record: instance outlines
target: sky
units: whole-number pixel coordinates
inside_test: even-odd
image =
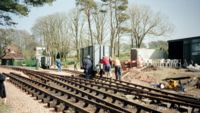
[[[164,39],[167,40],[183,38],[184,38],[196,36],[200,36],[200,0],[129,0],[129,4],[130,6],[133,4],[144,5],[148,6],[155,12],[159,12],[163,15],[168,18],[169,22],[171,22],[174,26],[174,32],[167,38]],[[74,8],[75,6],[75,0],[57,0],[50,5],[45,5],[41,7],[36,7],[30,8],[30,12],[28,16],[27,17],[19,16],[14,16],[13,20],[19,23],[17,24],[15,28],[23,30],[26,30],[31,33],[31,28],[34,24],[38,18],[51,14],[58,12],[68,12]]]

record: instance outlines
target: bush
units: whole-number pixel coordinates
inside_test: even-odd
[[[62,61],[62,66],[67,68],[67,67],[71,65],[71,66],[75,64],[75,63],[78,64],[78,63],[77,59],[73,58],[67,58],[67,59]]]
[[[23,60],[15,60],[14,63],[15,66],[22,66],[23,62]]]
[[[62,64],[64,67],[68,67],[68,65],[70,65],[74,64],[74,61],[63,61]]]
[[[120,54],[119,60],[120,59],[122,61],[130,60],[130,53],[123,53],[125,54]]]
[[[34,59],[26,59],[25,61],[24,59],[24,64],[26,64],[26,66],[31,67],[35,67],[36,65],[36,60]]]

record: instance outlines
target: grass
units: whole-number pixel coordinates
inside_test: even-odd
[[[31,67],[35,67],[36,65],[36,60],[30,59],[26,59],[24,62],[25,65],[26,63],[26,66]]]
[[[62,61],[62,65],[65,67],[70,67],[68,66],[73,65],[77,62],[78,62],[76,58],[67,58],[67,59]]]
[[[132,59],[130,57],[130,53],[123,53],[122,55],[121,53],[119,59],[122,61],[126,61]]]
[[[11,111],[11,106],[5,105],[0,103],[0,113],[10,113]]]

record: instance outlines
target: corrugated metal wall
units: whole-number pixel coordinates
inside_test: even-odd
[[[199,39],[195,39],[191,40],[191,59],[195,62],[193,63],[197,63],[200,64],[200,36]]]
[[[168,44],[169,48],[168,51],[169,55],[168,58],[171,59],[183,59],[183,41],[174,41],[176,42],[171,42]]]
[[[171,59],[180,59],[182,60],[182,64],[185,62],[183,61],[187,61],[188,64],[195,63],[200,64],[200,37],[194,37],[192,38],[180,39],[176,40],[168,41],[169,48],[168,50],[169,54],[168,58]]]
[[[80,61],[81,59],[80,64],[81,68],[83,66],[83,62],[84,58],[86,58],[89,54],[92,59],[93,65],[93,69],[95,69],[95,66],[99,64],[100,60],[103,56],[112,56],[111,53],[110,49],[111,50],[109,46],[101,45],[93,45],[95,46],[90,46],[83,48],[81,48],[80,53]]]

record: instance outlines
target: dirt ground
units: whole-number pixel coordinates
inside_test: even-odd
[[[200,72],[191,72],[186,69],[178,69],[166,68],[152,67],[149,67],[140,69],[136,68],[133,68],[128,70],[126,74],[122,76],[122,80],[129,82],[134,83],[151,87],[153,87],[153,85],[161,83],[165,83],[167,82],[162,80],[168,78],[185,77],[190,77],[189,79],[185,79],[181,80],[181,83],[185,84],[185,92],[179,92],[171,90],[167,90],[176,93],[182,93],[188,95],[192,95],[192,96],[200,98],[200,89],[195,88],[194,85],[196,84],[198,76],[199,78],[200,76]]]
[[[194,82],[196,77],[200,77],[200,72],[188,72],[187,70],[183,69],[179,69],[161,68],[157,68],[152,67],[148,68],[140,69],[135,68],[129,69],[130,70],[126,72],[126,74],[122,76],[122,80],[133,83],[147,86],[152,87],[152,84],[157,84],[164,81],[161,80],[170,77],[179,77],[190,76],[193,83],[186,86],[186,92],[183,93],[190,95],[199,96],[200,96],[200,90],[193,87]],[[55,113],[55,111],[51,108],[46,108],[46,104],[44,104],[27,94],[19,89],[12,84],[6,81],[5,86],[6,84],[7,96],[7,101],[6,105],[1,104],[2,100],[0,100],[0,113]],[[1,68],[0,66],[0,73],[4,72],[7,73],[11,72],[15,72],[27,77],[29,77],[20,72],[14,71],[9,69]],[[64,72],[60,72],[40,69],[40,71],[46,72],[63,75],[69,75],[69,73]],[[115,78],[114,73],[112,73],[112,78]],[[187,82],[189,80],[187,80],[183,82]]]

